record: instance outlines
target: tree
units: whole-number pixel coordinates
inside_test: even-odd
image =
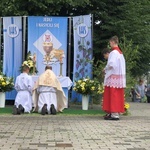
[[[150,69],[149,65],[150,61],[149,62],[150,50],[150,9],[150,1],[148,0],[118,0],[81,0],[83,1],[77,0],[36,0],[30,0],[26,1],[22,0],[1,0],[0,11],[0,16],[12,16],[37,15],[42,16],[47,15],[54,16],[72,16],[88,14],[93,14],[94,18],[94,38],[93,36],[94,49],[95,60],[102,59],[101,52],[102,49],[107,46],[108,40],[111,36],[116,35],[121,39],[125,36],[128,41],[132,40],[134,46],[139,46],[139,57],[135,60],[138,62],[134,69],[135,70],[131,72],[134,76],[141,75],[145,73]],[[98,20],[99,24],[96,23]]]
[[[137,61],[135,60],[138,60],[140,58],[139,53],[140,53],[139,51],[139,47],[134,45],[132,40],[128,41],[126,37],[125,36],[122,38],[122,42],[120,44],[121,49],[123,52],[126,62],[126,77],[127,89],[131,89],[131,87],[135,85],[136,81],[136,77],[134,77],[133,72],[136,71]]]
[[[121,2],[118,0],[113,0],[109,1],[105,1],[104,5],[100,9],[100,14],[99,12],[95,12],[95,20],[100,20],[100,24],[95,24],[94,30],[95,28],[96,32],[94,34],[94,42],[97,46],[94,52],[99,54],[100,49],[102,49],[107,45],[108,41],[108,40],[111,36],[116,35],[121,38],[125,36],[129,41],[132,40],[134,46],[139,46],[139,57],[135,60],[138,62],[137,64],[134,68],[132,72],[133,76],[139,76],[145,73],[150,70],[149,63],[150,63],[149,59],[150,55],[150,15],[150,1],[146,0],[140,1],[142,0],[133,1],[135,0],[122,0]]]
[[[46,16],[44,15],[49,15],[54,16],[52,15],[69,16],[71,11],[76,9],[76,7],[81,6],[83,7],[81,8],[85,8],[87,4],[89,4],[90,1],[88,0],[81,0],[83,1],[78,0],[74,1],[74,0],[38,0],[26,0],[28,1],[22,0],[2,0],[0,7],[0,12],[1,16],[5,16],[22,15],[35,15],[35,16],[39,15]]]

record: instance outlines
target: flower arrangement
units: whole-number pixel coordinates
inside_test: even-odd
[[[25,65],[29,67],[30,69],[30,70],[29,74],[33,75],[38,73],[38,71],[36,67],[36,57],[35,53],[32,57],[30,50],[27,54],[27,58],[23,63],[20,70],[21,70],[21,73],[24,65],[25,67]]]
[[[103,85],[100,84],[98,80],[94,79],[96,80],[92,80],[88,78],[84,78],[82,79],[81,79],[77,81],[75,81],[73,90],[77,92],[78,93],[82,94],[83,95],[89,95],[98,94],[102,94],[104,90],[103,89]]]
[[[14,86],[13,80],[12,76],[10,79],[10,77],[6,77],[4,74],[0,73],[0,92],[5,92],[13,90]]]
[[[129,113],[130,104],[126,102],[125,101],[124,107],[125,111],[123,115],[128,115]]]

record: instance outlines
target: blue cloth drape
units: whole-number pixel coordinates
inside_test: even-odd
[[[73,21],[74,39],[74,57],[73,74],[73,81],[79,80],[79,79],[87,77],[91,78],[92,76],[92,64],[89,62],[91,61],[93,56],[92,43],[92,19],[91,15],[87,15],[83,16],[79,16],[73,17]],[[72,94],[72,100],[81,101],[81,94],[79,94],[73,91]]]
[[[14,77],[14,83],[16,78],[20,73],[20,67],[22,63],[22,17],[4,17],[3,20],[3,27],[4,45],[3,63],[3,73],[7,75],[9,77]],[[6,99],[9,100],[14,100],[16,95],[16,91],[14,90],[10,92],[7,92],[6,95]]]

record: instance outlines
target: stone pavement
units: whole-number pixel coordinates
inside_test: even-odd
[[[54,116],[43,116],[35,114],[17,116],[9,115],[0,115],[0,150],[62,150],[117,150],[150,150],[150,104],[142,103],[130,103],[131,105],[130,111],[132,115],[128,116],[121,116],[121,120],[117,121],[109,121],[103,120],[103,117],[97,115],[95,116],[87,116],[89,115],[81,116],[58,115]]]

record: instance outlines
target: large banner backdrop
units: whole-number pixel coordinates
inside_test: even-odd
[[[9,77],[14,77],[15,80],[17,75],[18,76],[20,73],[19,69],[22,63],[22,17],[3,17],[3,27],[4,45],[3,63],[3,73],[7,75]],[[14,91],[6,93],[6,99],[11,100],[15,99],[16,93],[15,89]]]
[[[79,16],[73,17],[73,21],[74,39],[74,59],[73,76],[73,80],[75,81],[85,77],[87,77],[91,78],[92,76],[92,64],[90,63],[92,59],[93,55],[92,46],[92,33],[91,28],[92,30],[92,24],[91,15],[86,15],[84,16]],[[80,101],[81,99],[81,95],[75,92],[73,92],[72,95],[72,100],[75,100]]]
[[[63,65],[62,72],[63,76],[66,76],[66,69],[67,51],[67,17],[52,17],[48,16],[44,17],[38,17],[32,16],[34,17],[28,17],[28,51],[32,52],[30,53],[32,54],[36,54],[37,59],[37,63],[36,66],[38,70],[38,73],[39,75],[44,72],[45,67],[44,60],[44,55],[46,54],[43,48],[44,43],[52,43],[53,45],[53,49],[59,50],[63,50],[65,54],[65,58],[63,60]],[[60,66],[59,62],[56,62],[52,64],[51,63],[52,69],[56,75],[59,75],[60,71]]]

